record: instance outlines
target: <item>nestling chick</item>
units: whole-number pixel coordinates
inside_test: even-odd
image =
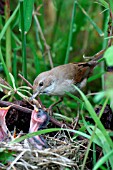
[[[35,132],[46,127],[49,121],[49,114],[48,116],[47,112],[43,111],[42,109],[38,109],[38,111],[37,111],[34,109],[32,113],[31,118],[29,132]],[[31,138],[28,139],[28,140],[34,147],[39,149],[46,148],[48,147],[45,140],[44,140],[42,136],[38,135],[40,136],[36,135],[38,136],[35,136]]]
[[[6,140],[4,139],[8,138],[8,130],[5,119],[6,115],[8,111],[9,107],[5,108],[0,108],[0,142]]]

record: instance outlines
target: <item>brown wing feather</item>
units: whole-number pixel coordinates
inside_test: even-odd
[[[75,84],[78,83],[79,83],[84,79],[89,77],[92,73],[94,66],[95,68],[96,63],[92,64],[86,63],[78,63],[80,64],[75,64],[75,77],[74,78]]]
[[[80,83],[84,78],[88,78],[92,72],[92,71],[96,64],[95,62],[86,62],[82,63],[71,63],[64,65],[59,66],[54,68],[51,70],[51,74],[56,75],[57,78],[62,81],[62,77],[64,79],[70,80],[68,79],[74,80],[75,84],[78,83]]]

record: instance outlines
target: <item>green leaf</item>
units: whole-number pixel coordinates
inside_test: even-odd
[[[4,71],[7,77],[8,82],[10,82],[9,72],[6,66],[5,62],[2,54],[1,47],[0,47],[0,59],[3,65]],[[4,34],[2,34],[2,32],[1,32],[0,36],[1,36],[1,39]],[[5,32],[4,32],[5,33]],[[1,34],[2,34],[2,35]],[[0,44],[1,45],[1,44]]]
[[[73,85],[75,88],[81,95],[85,103],[85,106],[87,110],[97,125],[98,127],[103,133],[109,144],[112,149],[113,147],[113,143],[111,139],[103,125],[99,119],[99,118],[96,114],[94,110],[94,109],[89,101],[82,91],[76,86]]]
[[[82,100],[74,95],[68,92],[66,92],[66,94],[78,102],[78,103],[83,104]]]
[[[9,75],[11,79],[14,90],[16,90],[15,81],[15,80],[12,74],[10,72]]]
[[[8,163],[13,161],[14,159],[13,154],[16,152],[12,151],[5,150],[2,152],[0,152],[0,162],[2,162],[4,164]]]
[[[101,99],[105,97],[105,91],[103,91],[98,93],[97,93],[94,98],[94,102],[96,103],[100,101]]]
[[[83,116],[82,114],[82,116],[83,122],[89,134],[92,135],[93,132],[90,127],[92,127],[88,125]],[[97,136],[95,134],[93,141],[94,143],[101,147],[102,147],[101,143]]]
[[[104,57],[106,61],[107,66],[113,66],[113,46],[111,46],[105,51],[104,56]]]
[[[107,140],[101,131],[97,128],[95,132],[95,136],[96,134],[101,143],[104,154],[105,156],[108,152],[112,151],[111,150],[110,146]],[[113,167],[113,154],[112,156],[108,158],[109,161],[112,167]],[[95,128],[93,126],[89,126],[93,129]]]
[[[76,134],[78,134],[85,137],[85,138],[90,139],[90,136],[85,133],[75,130],[71,129],[65,129],[61,128],[63,129],[59,128],[49,128],[51,129],[47,129],[36,131],[38,132],[28,133],[28,134],[14,140],[10,142],[9,143],[9,144],[13,144],[19,142],[20,142],[26,139],[34,136],[48,133],[57,131],[61,130],[65,131],[63,130],[67,131],[72,132]]]
[[[100,36],[104,36],[104,33],[103,32],[97,25],[90,17],[88,14],[84,9],[85,8],[81,8],[83,7],[78,3],[77,3],[79,7],[84,14],[93,26]]]
[[[27,33],[29,31],[32,21],[32,17],[34,2],[34,0],[24,0],[24,11],[25,21],[24,19],[25,23],[24,21],[25,25],[25,32]]]
[[[95,166],[94,166],[93,170],[97,170],[102,164],[108,160],[111,155],[113,156],[113,150],[112,150],[109,152],[104,156],[100,159],[99,160]]]
[[[65,62],[64,61],[65,64],[68,63],[70,50],[72,41],[72,37],[74,30],[75,20],[76,6],[77,3],[76,0],[75,0],[73,6],[72,16],[71,21],[70,29],[69,36],[67,49],[66,53]]]
[[[107,9],[109,8],[109,4],[104,0],[99,0],[99,1],[102,5],[103,6]]]
[[[7,86],[0,83],[0,87],[10,90],[13,88]]]
[[[110,6],[110,7],[113,13],[113,0],[109,0]]]
[[[19,4],[13,13],[4,26],[0,34],[0,41],[2,39],[8,27],[13,20],[15,16],[19,9]]]
[[[95,75],[88,78],[87,82],[90,82],[97,79],[101,77],[105,72],[101,72],[101,73]]]

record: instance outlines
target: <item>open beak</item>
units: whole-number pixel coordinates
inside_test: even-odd
[[[35,108],[32,112],[31,118],[29,131],[30,133],[33,132],[37,132],[39,130],[44,128],[44,126],[45,128],[49,120],[49,116],[48,116],[47,112],[43,111],[45,110],[39,109],[38,108],[38,112]],[[37,135],[37,136],[32,137],[28,139],[28,140],[32,145],[33,146],[39,149],[47,148],[48,146],[46,142],[42,136],[41,135]]]

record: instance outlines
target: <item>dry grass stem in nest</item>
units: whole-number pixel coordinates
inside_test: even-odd
[[[69,140],[68,142],[64,142],[59,139],[51,138],[51,140],[49,136],[49,143],[53,142],[54,144],[55,145],[51,147],[53,148],[50,148],[42,150],[27,148],[25,148],[25,145],[16,143],[17,144],[10,145],[4,142],[3,141],[0,145],[0,148],[2,148],[6,149],[10,151],[14,151],[15,153],[14,155],[13,153],[14,159],[10,164],[1,166],[0,169],[15,170],[24,170],[22,169],[29,170],[35,169],[48,170],[52,169],[56,170],[60,170],[66,168],[64,167],[68,167],[72,169],[73,170],[79,170],[83,162],[83,160],[86,150],[87,140],[83,140],[78,142],[73,142]]]

